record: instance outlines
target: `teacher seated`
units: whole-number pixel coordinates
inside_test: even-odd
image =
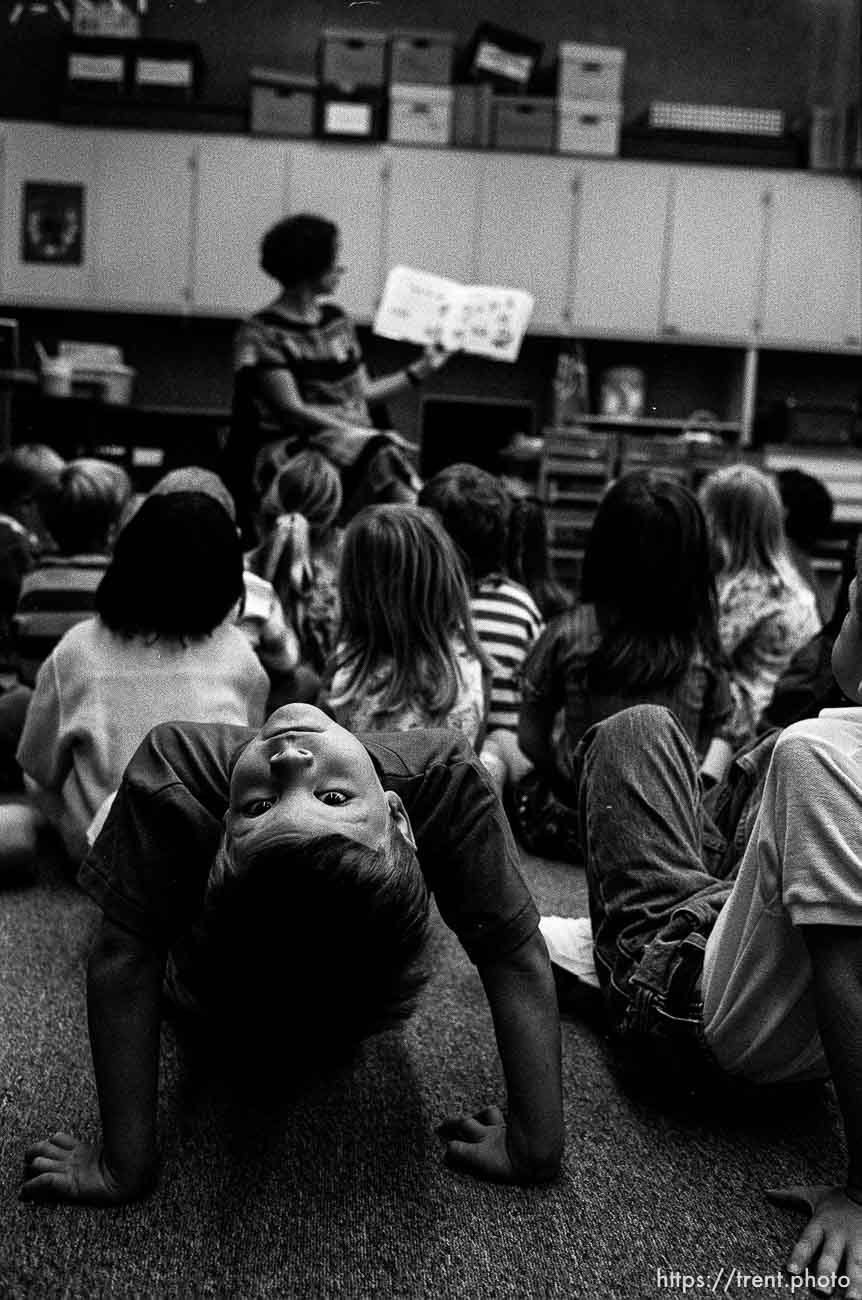
[[[385,377],[369,378],[353,322],[344,311],[330,300],[345,269],[340,263],[339,231],[335,224],[317,215],[297,214],[280,221],[265,234],[260,245],[260,267],[277,281],[282,291],[273,302],[243,322],[236,338],[234,396],[231,428],[224,454],[223,476],[234,494],[244,531],[250,533],[255,490],[265,490],[267,471],[271,478],[282,459],[304,446],[324,453],[341,471],[345,519],[371,501],[413,501],[420,484],[404,451],[412,448],[396,432],[374,429],[370,407],[423,380],[446,361],[449,354],[442,348],[430,347],[411,364]]]

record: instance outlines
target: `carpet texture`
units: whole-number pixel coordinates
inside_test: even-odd
[[[567,1148],[563,1175],[552,1187],[528,1190],[482,1184],[445,1170],[435,1126],[448,1115],[504,1099],[490,1021],[477,975],[438,917],[433,938],[434,976],[410,1025],[366,1045],[359,1061],[330,1078],[313,1081],[278,1110],[249,1102],[213,1080],[167,1026],[163,1038],[159,1125],[163,1164],[159,1189],[143,1204],[107,1210],[26,1205],[16,1199],[26,1146],[60,1128],[86,1138],[98,1132],[98,1113],[90,1066],[84,1002],[84,962],[97,914],[91,904],[47,864],[36,884],[0,891],[0,1300],[397,1300],[496,1300],[671,1297],[684,1294],[670,1270],[719,1279],[717,1294],[749,1296],[753,1288],[728,1270],[760,1276],[760,1295],[789,1295],[775,1280],[802,1219],[764,1201],[765,1185],[839,1179],[844,1155],[834,1103],[828,1089],[787,1101],[711,1108],[647,1097],[619,1075],[600,1029],[580,1019],[564,1019],[563,1042]],[[585,914],[584,876],[562,865],[524,857],[524,873],[543,912]]]

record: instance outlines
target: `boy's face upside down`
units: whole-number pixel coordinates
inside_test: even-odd
[[[411,844],[413,839],[407,816],[397,795],[383,789],[370,756],[360,741],[319,709],[307,704],[289,704],[275,711],[237,759],[230,777],[230,803],[226,824],[235,865],[240,866],[247,855],[275,845],[285,846],[319,835],[341,834],[376,850],[384,845],[392,816]]]

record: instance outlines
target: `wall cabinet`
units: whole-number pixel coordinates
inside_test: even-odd
[[[2,291],[6,299],[75,306],[183,310],[190,290],[193,139],[175,136],[164,138],[148,133],[114,133],[30,124],[15,127],[3,132],[3,202]],[[53,187],[62,213],[64,185],[70,213],[80,200],[82,223],[80,249],[74,262],[28,260],[22,245],[25,223],[35,221],[32,187]]]
[[[4,311],[36,305],[242,316],[273,297],[276,289],[257,267],[260,235],[283,214],[307,211],[328,215],[340,228],[345,269],[338,299],[360,321],[372,320],[389,267],[400,262],[465,281],[526,287],[535,296],[531,333],[589,340],[619,340],[622,347],[665,340],[739,349],[739,390],[726,417],[750,429],[760,349],[809,349],[856,355],[862,338],[862,187],[859,178],[578,157],[412,148],[79,128],[46,123],[0,122],[0,293]],[[74,227],[74,203],[81,204],[80,244],[73,256],[41,262],[23,254],[36,186],[54,187],[61,224]],[[71,196],[69,222],[63,214],[64,194]]]
[[[32,301],[90,304],[95,295],[93,268],[95,252],[90,230],[90,216],[96,165],[94,136],[85,132],[64,132],[36,124],[15,124],[8,129],[0,129],[0,162],[2,166],[2,242],[0,266],[0,288],[7,303]],[[33,262],[27,260],[22,246],[26,221],[27,186],[44,185],[81,187],[83,225],[80,244],[80,260],[73,263],[62,261]]]
[[[661,333],[731,339],[753,339],[758,312],[763,260],[766,206],[762,189],[747,172],[710,168],[680,168],[672,182]]]
[[[385,278],[384,161],[381,151],[358,146],[320,147],[314,144],[302,144],[289,147],[287,170],[287,211],[321,213],[337,224],[341,234],[340,260],[345,267],[345,275],[338,291],[339,304],[359,319],[370,319],[376,308]]]
[[[93,245],[94,299],[122,308],[183,309],[191,297],[192,195],[196,142],[193,137],[158,137],[150,133],[97,133],[94,148],[96,160],[93,201],[92,240]]]
[[[259,269],[259,244],[263,233],[285,213],[287,205],[287,155],[278,142],[212,138],[201,140],[198,148],[194,220],[192,302],[196,310],[223,314],[248,314],[276,295],[276,284]]]
[[[464,282],[473,282],[477,279],[476,216],[478,208],[480,177],[474,154],[453,151],[393,150],[387,159],[385,177],[386,266],[405,265]]]
[[[621,163],[617,165],[592,164],[578,168],[575,185],[576,216],[573,267],[567,323],[574,332],[605,334],[655,336],[659,327],[663,261],[670,181],[669,169],[654,165]]]
[[[859,182],[848,178],[787,175],[768,183],[769,225],[762,320],[762,338],[765,343],[859,348],[862,341],[862,222],[860,218]]]
[[[569,160],[500,154],[481,157],[480,195],[477,234],[479,283],[528,288],[536,299],[530,329],[558,334],[566,330],[572,268],[575,179],[578,170]]]

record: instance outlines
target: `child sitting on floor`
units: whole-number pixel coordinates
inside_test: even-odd
[[[474,465],[461,462],[441,470],[422,487],[418,502],[438,514],[462,556],[470,585],[470,606],[478,639],[493,663],[487,728],[517,731],[520,696],[519,675],[526,655],[545,624],[530,592],[508,572],[512,498],[499,478]]]
[[[753,738],[761,713],[770,701],[776,682],[795,652],[819,631],[820,623],[815,596],[798,573],[788,551],[783,520],[784,513],[778,489],[770,477],[753,466],[734,463],[711,473],[700,486],[699,497],[707,522],[718,567],[719,637],[729,665],[734,708],[711,759],[710,769],[715,777],[721,777],[734,751]]]
[[[520,875],[517,846],[486,775],[463,737],[436,731],[354,737],[313,706],[292,704],[273,713],[259,732],[225,725],[168,724],[152,730],[133,757],[100,836],[79,874],[79,884],[102,908],[103,919],[87,968],[88,1019],[102,1122],[102,1143],[84,1143],[60,1131],[29,1150],[22,1198],[114,1204],[147,1194],[157,1169],[157,1098],[163,987],[177,1004],[208,1019],[217,1034],[238,1023],[269,1074],[305,1057],[307,1029],[349,1045],[405,1011],[417,988],[416,966],[423,958],[429,891],[479,971],[492,1015],[509,1101],[507,1117],[494,1107],[446,1123],[447,1163],[481,1178],[533,1184],[555,1177],[563,1146],[559,1024],[552,976],[534,905]],[[239,1057],[247,1074],[251,1063],[245,1051]]]
[[[625,1048],[640,1073],[652,1069],[666,1085],[675,1076],[686,1086],[697,1077],[769,1085],[833,1078],[850,1158],[845,1184],[815,1185],[770,1191],[772,1199],[805,1208],[811,1218],[789,1257],[790,1273],[848,1277],[845,1296],[862,1297],[862,779],[862,553],[859,549],[847,614],[832,650],[833,674],[853,706],[829,710],[766,736],[735,759],[726,777],[704,800],[696,753],[671,711],[650,705],[626,709],[589,731],[576,758],[596,970],[618,1047]]]
[[[177,718],[259,724],[264,716],[269,681],[245,638],[232,622],[243,593],[241,548],[238,533],[221,505],[200,492],[148,497],[118,536],[112,559],[96,593],[96,615],[67,631],[39,670],[16,756],[38,810],[59,833],[71,861],[79,863],[86,850],[86,832],[97,811],[118,786],[127,762],[148,730],[159,722]]]
[[[849,589],[855,574],[855,560],[858,538],[852,538],[846,543],[833,611],[821,630],[796,652],[776,684],[770,703],[761,715],[757,731],[761,733],[775,727],[783,727],[808,717],[816,717],[823,708],[841,707],[850,703],[835,678],[831,668],[832,649],[845,619],[849,604]]]
[[[287,624],[280,601],[271,583],[252,572],[244,563],[243,576],[244,597],[233,619],[253,648],[270,679],[270,699],[267,706],[267,713],[275,707],[272,696],[281,690],[285,682],[294,685],[299,658],[299,645],[293,629]],[[166,495],[179,492],[198,492],[208,496],[223,507],[233,525],[238,523],[233,497],[220,477],[212,471],[198,466],[187,466],[167,472],[151,489],[150,496]],[[282,702],[299,697],[290,693]]]
[[[251,570],[272,582],[297,637],[301,662],[320,679],[329,663],[335,647],[340,615],[338,592],[338,568],[343,532],[337,525],[343,499],[339,471],[320,453],[309,449],[297,453],[279,466],[257,509],[256,528],[261,541],[245,558]]]
[[[37,501],[45,525],[56,546],[55,551],[43,556],[23,579],[13,623],[21,680],[32,687],[38,669],[67,630],[94,613],[96,591],[107,568],[118,522],[131,496],[131,481],[123,467],[97,458],[80,458],[68,462],[51,482],[39,491]]]
[[[673,708],[700,758],[705,758],[714,735],[730,714],[729,688],[718,645],[715,594],[708,537],[703,515],[693,492],[675,480],[650,470],[627,473],[607,491],[599,506],[585,548],[580,604],[554,618],[532,649],[524,668],[518,739],[505,732],[490,732],[481,756],[499,785],[512,782],[511,813],[516,834],[530,851],[567,860],[578,859],[577,795],[573,757],[582,736],[593,724],[633,703],[651,701]]]
[[[339,578],[342,619],[331,679],[323,697],[324,705],[342,725],[354,730],[405,730],[416,727],[445,727],[462,732],[473,745],[479,740],[485,724],[485,675],[491,668],[474,631],[466,582],[456,550],[436,515],[420,506],[404,505],[371,506],[352,519],[345,533]]]
[[[18,683],[17,663],[13,640],[12,621],[19,597],[22,578],[32,567],[46,546],[46,533],[37,504],[38,493],[58,475],[65,461],[49,448],[36,444],[14,448],[0,454],[0,692]]]

